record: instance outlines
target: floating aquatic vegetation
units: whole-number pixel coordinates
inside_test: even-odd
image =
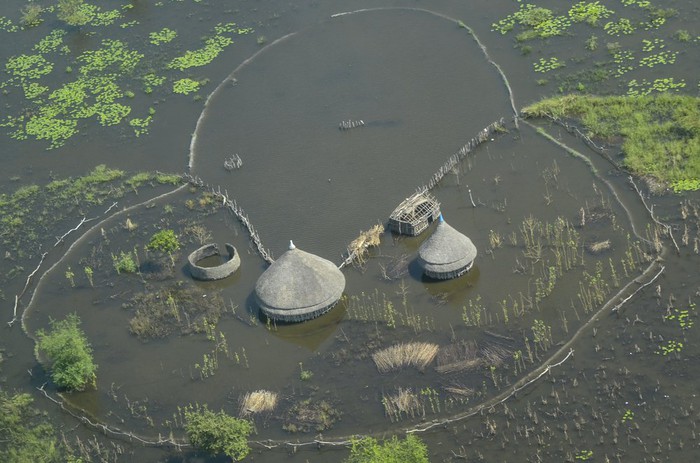
[[[604,25],[604,29],[607,34],[612,36],[629,35],[635,32],[636,29],[629,19],[625,18],[621,18],[617,21],[613,21],[609,22]]]
[[[643,58],[638,61],[640,66],[652,68],[653,67],[660,64],[673,64],[675,63],[678,52],[671,52],[666,50],[658,53],[652,54]]]
[[[535,72],[543,73],[560,68],[566,65],[556,57],[552,57],[548,59],[540,58],[539,61],[533,64]]]
[[[4,16],[0,16],[0,30],[7,32],[16,32],[20,30],[20,28],[12,22],[12,20]]]
[[[673,340],[668,340],[659,345],[659,350],[656,351],[657,354],[665,356],[675,353],[680,353],[685,345],[681,342]]]
[[[517,41],[525,41],[537,38],[546,38],[563,34],[569,27],[571,23],[570,19],[566,16],[556,16],[552,10],[531,4],[522,5],[518,11],[497,22],[492,24],[492,30],[497,31],[504,35],[513,30],[516,24],[520,26],[523,30],[517,37]]]
[[[145,118],[134,118],[129,121],[129,125],[134,129],[135,136],[138,137],[144,134],[147,134],[149,125],[153,122],[153,117],[154,116],[150,115]]]
[[[173,92],[175,93],[187,95],[191,93],[195,92],[201,87],[199,82],[189,78],[184,78],[178,80],[173,83]]]
[[[645,96],[654,92],[663,93],[671,91],[677,92],[686,87],[686,83],[684,79],[682,79],[677,83],[673,77],[669,78],[658,78],[650,82],[644,79],[639,83],[635,78],[628,82],[627,86],[628,88],[627,95],[632,96]]]
[[[5,70],[13,77],[10,81],[2,84],[3,86],[11,82],[17,81],[22,82],[28,79],[38,79],[43,76],[49,74],[53,69],[53,64],[48,61],[40,54],[27,55],[21,53],[20,55],[9,58],[5,65]]]
[[[112,24],[118,19],[122,18],[122,14],[118,9],[101,12],[97,12],[94,17],[90,23],[91,25],[99,27],[100,26],[107,26]]]
[[[620,77],[628,72],[634,70],[634,66],[630,65],[630,63],[634,63],[635,59],[633,53],[629,50],[616,50],[613,55],[613,61],[616,66],[612,73],[616,77]]]
[[[33,48],[33,50],[43,54],[53,52],[59,49],[59,47],[63,46],[63,39],[67,33],[64,29],[55,29],[37,43]]]
[[[16,139],[23,140],[30,137],[49,141],[51,148],[61,146],[67,140],[78,132],[78,120],[94,118],[103,126],[117,125],[131,113],[131,107],[117,101],[125,96],[118,83],[118,78],[132,72],[143,58],[142,54],[128,48],[123,42],[116,40],[104,40],[100,48],[86,51],[76,59],[80,65],[78,78],[61,86],[48,94],[47,99],[39,98],[48,91],[48,87],[23,85],[24,92],[28,100],[38,106],[36,112],[13,117],[9,115],[1,125],[14,129],[10,136]],[[24,83],[27,79],[37,79],[50,73],[54,66],[40,54],[35,55],[21,55],[8,60],[6,67],[13,77],[10,82]]]
[[[214,27],[215,33],[213,37],[206,39],[204,47],[196,50],[186,52],[183,56],[175,58],[166,66],[169,68],[183,70],[193,67],[200,67],[211,63],[225,48],[233,43],[233,39],[223,34],[232,34],[241,35],[249,33],[253,29],[238,28],[235,23],[220,24]]]
[[[165,43],[169,43],[177,37],[177,32],[166,27],[157,32],[151,32],[149,35],[150,43],[154,45],[160,45]]]
[[[598,1],[594,2],[580,2],[573,5],[569,10],[568,14],[573,22],[585,22],[591,25],[596,25],[601,18],[606,19],[615,12],[607,8]]]
[[[124,12],[134,5],[126,5],[108,11],[89,3],[68,1],[42,10],[46,13],[53,13],[66,23],[80,27],[80,33],[95,37],[101,45],[73,57],[64,41],[73,30],[55,29],[35,43],[31,50],[6,58],[4,65],[9,78],[0,85],[6,95],[18,90],[15,94],[23,97],[20,101],[12,100],[0,122],[0,126],[8,129],[10,137],[19,140],[34,139],[48,141],[48,148],[58,148],[82,129],[85,120],[93,120],[104,126],[120,125],[126,122],[133,128],[135,136],[145,135],[154,119],[152,112],[127,119],[132,113],[132,105],[124,100],[137,97],[127,86],[128,79],[142,79],[144,94],[150,94],[166,82],[168,69],[184,69],[208,64],[233,42],[232,36],[250,33],[251,29],[238,27],[234,23],[218,24],[212,29],[204,47],[175,58],[160,55],[152,56],[154,49],[143,48],[143,44],[129,44],[126,39],[116,40],[104,32],[124,18]],[[151,44],[160,45],[170,42],[178,36],[174,28],[162,27],[148,35]],[[185,94],[196,90],[196,81],[186,80],[174,84],[175,90]],[[17,31],[21,29],[4,16],[0,21],[0,31]],[[144,75],[138,75],[144,58],[148,53],[150,70]],[[121,28],[137,26],[138,20],[120,23]],[[61,67],[66,73],[56,73],[56,63],[67,60]],[[69,74],[78,75],[70,81]]]

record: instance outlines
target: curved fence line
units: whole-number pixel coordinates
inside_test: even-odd
[[[190,143],[190,148],[188,158],[188,168],[191,169],[193,168],[196,145],[200,126],[206,117],[207,109],[211,99],[221,90],[226,83],[230,81],[235,82],[234,75],[241,69],[247,65],[259,55],[264,52],[269,48],[283,41],[296,34],[296,32],[292,32],[277,39],[259,50],[240,64],[224,79],[218,85],[207,97],[204,107],[198,118]]]
[[[75,247],[85,239],[85,237],[108,221],[118,216],[133,210],[150,202],[159,200],[186,188],[187,184],[183,184],[177,188],[141,202],[120,210],[114,213],[100,221],[87,230],[73,242],[58,260],[41,275],[33,291],[29,302],[22,312],[20,319],[22,329],[27,336],[36,342],[36,338],[27,330],[26,323],[26,315],[30,310],[41,284],[45,277],[59,265],[71,252]],[[114,206],[114,204],[109,208],[102,214],[107,214]],[[84,217],[80,224],[87,222]],[[38,267],[32,274],[34,274],[40,268]],[[71,231],[77,230],[77,226],[76,228]]]
[[[237,204],[236,200],[231,200],[226,190],[222,192],[220,186],[216,188],[207,185],[201,178],[193,176],[189,174],[183,174],[184,178],[186,178],[191,185],[206,189],[217,198],[222,201],[223,206],[229,209],[233,214],[246,229],[252,242],[260,256],[264,260],[269,264],[273,264],[274,260],[271,256],[270,252],[263,246],[259,235],[249,218],[243,209]]]

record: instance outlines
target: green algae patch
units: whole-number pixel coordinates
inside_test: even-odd
[[[235,36],[250,33],[252,29],[240,27],[231,22],[203,25],[204,45],[193,50],[177,51],[172,45],[173,40],[184,41],[173,25],[160,23],[145,32],[137,20],[125,22],[125,12],[132,7],[127,4],[118,9],[106,10],[82,0],[64,0],[58,5],[41,10],[69,26],[49,30],[39,40],[12,56],[5,57],[0,65],[4,71],[0,86],[3,95],[8,97],[5,111],[0,119],[0,124],[12,139],[45,141],[48,149],[62,147],[68,140],[97,123],[104,127],[130,127],[136,137],[146,134],[155,117],[152,108],[144,114],[144,97],[158,91],[164,98],[169,87],[184,95],[197,91],[209,79],[203,78],[197,82],[183,77],[179,72],[194,67],[204,67],[218,57],[224,49],[232,44]],[[93,46],[79,52],[73,51],[68,45],[75,37],[95,37]],[[0,16],[0,33],[24,33],[25,29],[17,26],[9,19]],[[135,33],[126,35],[119,29],[135,27]],[[143,88],[143,95],[136,95],[134,88]]]
[[[523,109],[523,114],[530,117],[571,118],[580,120],[589,136],[609,141],[623,138],[624,166],[637,175],[651,176],[672,186],[675,191],[696,190],[700,185],[700,150],[700,98],[688,96],[662,94],[658,95],[604,97],[573,95],[545,99]]]

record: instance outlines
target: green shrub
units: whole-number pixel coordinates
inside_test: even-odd
[[[43,330],[37,332],[39,351],[45,355],[50,365],[51,375],[52,380],[60,387],[70,390],[83,390],[90,386],[95,387],[97,366],[93,360],[91,347],[80,327],[80,318],[75,314],[70,314],[66,319],[59,321],[51,320],[51,329],[48,333]]]
[[[57,16],[59,20],[63,21],[67,24],[73,26],[81,26],[86,24],[92,20],[96,12],[96,7],[90,4],[86,4],[83,0],[59,0],[57,7]]]
[[[181,245],[174,231],[169,229],[165,229],[155,233],[148,244],[146,249],[153,251],[158,251],[169,254],[180,249]]]
[[[8,463],[57,463],[61,461],[58,445],[54,430],[50,424],[42,420],[37,421],[36,417],[40,413],[31,406],[33,399],[29,394],[21,393],[10,395],[4,391],[0,391],[0,446],[0,461]]]
[[[400,440],[394,435],[391,440],[386,441],[380,445],[375,438],[367,437],[357,440],[353,440],[352,444],[350,457],[346,461],[346,463],[428,463],[427,448],[421,440],[410,433],[404,440]]]
[[[118,274],[125,273],[136,273],[138,270],[138,266],[131,252],[126,252],[121,251],[119,255],[112,254],[113,265]]]
[[[222,411],[216,413],[209,410],[206,405],[202,408],[198,405],[188,407],[185,411],[186,422],[185,427],[188,437],[193,447],[214,454],[224,454],[234,461],[239,461],[249,454],[250,449],[248,445],[248,437],[253,430],[253,426],[249,421],[236,418],[229,415]]]

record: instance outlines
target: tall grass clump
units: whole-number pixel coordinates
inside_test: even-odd
[[[437,354],[439,346],[435,344],[424,342],[413,342],[399,344],[377,351],[371,356],[380,373],[385,373],[393,370],[397,370],[404,367],[413,366],[421,370],[431,363]]]
[[[240,400],[240,412],[241,416],[245,416],[258,413],[271,411],[275,409],[278,401],[278,395],[277,393],[265,390],[258,390],[256,391],[246,393]]]

